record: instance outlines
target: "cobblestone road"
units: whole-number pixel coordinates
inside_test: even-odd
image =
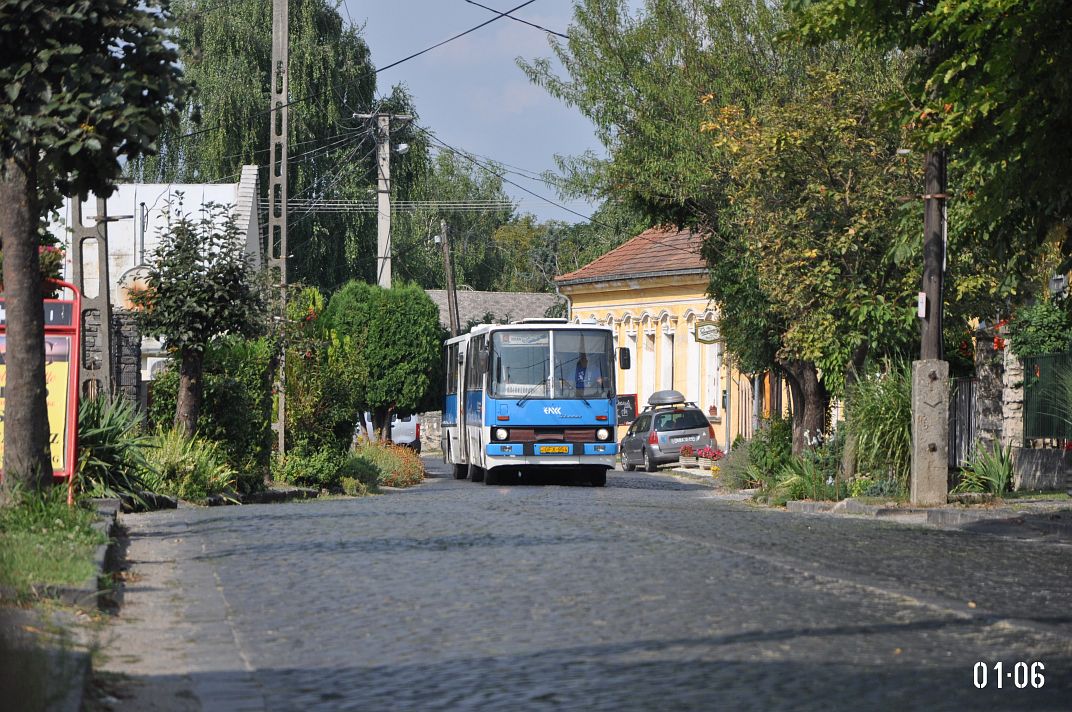
[[[1072,547],[860,520],[808,517],[716,499],[710,489],[664,476],[613,472],[606,488],[551,486],[491,487],[439,477],[414,490],[361,499],[176,511],[128,516],[132,580],[108,646],[108,669],[129,675],[126,703],[171,710],[467,710],[1072,709]],[[998,689],[992,664],[1001,661],[1008,673],[1018,661],[1045,663],[1042,689],[1020,689],[1007,677]],[[990,663],[987,689],[973,685],[974,663]]]

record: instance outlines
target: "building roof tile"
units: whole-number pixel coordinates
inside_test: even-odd
[[[703,236],[690,230],[679,230],[673,227],[662,226],[649,229],[608,253],[575,271],[555,277],[556,284],[563,285],[669,273],[676,274],[706,271],[707,266],[700,252]]]

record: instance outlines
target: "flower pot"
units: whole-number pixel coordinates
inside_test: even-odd
[[[679,459],[679,464],[684,467],[696,467],[698,463],[697,457],[693,456],[681,456]]]
[[[700,457],[702,458],[698,458],[698,466],[702,469],[710,469],[711,465],[713,464],[713,460],[710,458],[704,458]]]

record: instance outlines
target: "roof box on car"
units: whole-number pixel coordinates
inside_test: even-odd
[[[663,390],[653,393],[649,398],[648,403],[652,406],[669,405],[682,404],[686,402],[684,395],[676,390]]]

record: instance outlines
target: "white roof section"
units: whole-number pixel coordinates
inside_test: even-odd
[[[260,232],[258,170],[256,165],[242,167],[240,180],[236,183],[181,184],[177,183],[149,184],[120,184],[107,200],[109,277],[112,303],[117,307],[124,306],[121,285],[124,276],[145,263],[146,258],[159,242],[159,235],[167,226],[165,211],[170,205],[175,211],[181,198],[183,212],[195,217],[210,203],[231,206],[235,209],[238,226],[245,236],[246,249],[258,269],[262,265]],[[71,198],[64,200],[59,220],[51,223],[49,229],[65,248],[64,278],[69,280],[73,274],[71,262],[71,234],[67,227],[72,221]],[[84,246],[86,292],[92,296],[99,293],[96,249],[90,243]],[[90,194],[82,209],[85,226],[94,226],[97,212],[96,195]]]

